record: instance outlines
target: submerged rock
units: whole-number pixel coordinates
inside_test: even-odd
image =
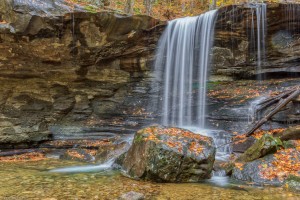
[[[91,162],[95,160],[95,159],[87,150],[83,149],[69,149],[68,151],[67,149],[61,158],[62,159],[70,160],[74,160],[84,162]]]
[[[124,194],[119,197],[118,200],[142,200],[146,197],[141,193],[135,192],[133,191],[131,191],[129,192]]]
[[[149,180],[160,182],[197,182],[203,179],[210,178],[215,158],[216,149],[212,138],[193,133],[187,130],[176,128],[165,128],[156,126],[152,126],[138,131],[135,135],[133,143],[126,155],[123,161],[123,168],[128,175],[134,178]]]

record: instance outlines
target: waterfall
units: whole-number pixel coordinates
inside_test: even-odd
[[[251,5],[251,18],[252,16],[251,25],[251,41],[255,41],[256,38],[256,48],[254,48],[256,51],[256,57],[257,67],[256,71],[258,75],[257,76],[258,81],[263,79],[262,72],[262,66],[266,61],[266,47],[265,42],[266,44],[267,28],[267,4],[263,3],[254,3],[252,4]],[[256,16],[256,33],[254,33],[255,22],[254,21],[254,12]]]
[[[267,31],[266,27],[267,21],[266,15],[267,11],[267,5],[263,3],[262,4],[258,4],[258,5],[256,8],[257,26],[257,66],[258,76],[258,80],[262,80],[263,79],[261,74],[262,70],[262,61],[264,64],[265,60],[265,54],[266,56],[265,47],[266,35]]]
[[[218,11],[214,10],[196,17],[188,17],[174,20],[169,22],[165,31],[161,37],[159,43],[155,65],[155,69],[158,77],[160,77],[163,86],[162,103],[162,124],[165,125],[188,126],[192,125],[204,127],[205,118],[206,94],[206,85],[208,72],[208,68],[210,63],[210,52],[213,40],[214,32],[214,25],[217,12]]]

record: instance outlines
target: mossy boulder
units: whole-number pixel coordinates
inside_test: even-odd
[[[126,154],[122,164],[123,169],[129,176],[134,178],[154,181],[159,182],[197,182],[203,179],[210,178],[215,158],[216,149],[212,138],[193,133],[187,130],[178,128],[168,128],[155,126],[151,126],[138,131],[135,135],[132,146]]]
[[[282,141],[278,138],[270,136],[272,135],[265,134],[239,157],[237,160],[239,162],[249,162],[257,159],[269,154],[274,153],[275,153],[278,147],[283,145]]]

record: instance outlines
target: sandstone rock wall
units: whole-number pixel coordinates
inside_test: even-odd
[[[8,146],[20,143],[33,143],[48,139],[109,137],[116,133],[131,133],[143,126],[154,122],[159,118],[151,115],[147,109],[149,101],[161,89],[152,87],[151,82],[153,75],[151,67],[157,42],[164,28],[164,23],[147,16],[126,16],[106,11],[95,13],[89,12],[82,7],[71,5],[62,0],[2,0],[0,5],[0,145]],[[255,41],[250,39],[251,27],[248,23],[253,10],[247,6],[229,6],[220,9],[216,24],[212,74],[222,79],[252,78],[258,73],[255,69],[257,65],[254,45]],[[284,4],[268,5],[267,19],[267,39],[266,44],[267,62],[263,64],[263,73],[278,73],[280,77],[283,73],[300,73],[299,65],[300,47],[300,17],[297,13],[299,5],[289,7]],[[256,32],[256,26],[252,31]]]
[[[212,74],[229,78],[254,78],[258,74],[281,76],[293,74],[299,76],[300,70],[300,14],[300,4],[267,4],[266,36],[264,41],[261,37],[261,44],[265,43],[265,59],[262,59],[261,70],[257,70],[258,45],[257,40],[257,28],[262,29],[262,27],[257,25],[257,21],[255,5],[247,5],[231,6],[224,7],[219,10],[218,18],[216,23],[215,38],[215,45],[213,49],[213,61]]]
[[[20,0],[11,1],[5,0],[0,3],[0,58],[0,144],[31,142],[36,142],[54,137],[67,138],[77,134],[90,133],[91,136],[104,135],[110,132],[124,133],[134,127],[144,111],[141,105],[145,105],[147,91],[149,87],[149,72],[156,44],[162,29],[159,25],[159,21],[147,16],[124,16],[104,11],[96,14],[87,12],[79,7],[71,7],[67,4],[57,4],[65,1],[39,1],[34,4],[25,4]]]

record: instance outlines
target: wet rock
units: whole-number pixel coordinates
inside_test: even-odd
[[[52,150],[48,150],[50,151],[46,153],[45,156],[46,158],[57,159],[62,159],[64,158],[66,154],[66,150],[64,149],[56,149]]]
[[[268,155],[264,157],[250,162],[244,163],[236,163],[236,167],[233,170],[232,177],[238,180],[257,183],[257,184],[282,185],[287,178],[292,175],[300,176],[300,172],[298,160],[300,159],[300,152],[295,149],[288,149],[279,151],[275,154]]]
[[[119,197],[118,200],[141,200],[145,199],[145,198],[144,194],[132,191],[129,192],[124,194]]]
[[[160,35],[163,30],[163,25],[151,30],[151,28],[162,23],[160,21],[148,16],[130,16],[122,15],[111,12],[90,12],[80,5],[71,4],[63,0],[43,0],[13,1],[5,0],[0,2],[0,20],[6,22],[0,25],[0,82],[1,86],[0,95],[0,144],[12,144],[48,140],[53,136],[60,139],[65,137],[65,131],[58,132],[52,127],[61,126],[101,127],[105,127],[103,132],[113,131],[114,133],[127,132],[139,129],[131,125],[120,127],[115,121],[127,121],[122,118],[129,118],[133,121],[141,121],[144,117],[137,118],[133,110],[143,108],[147,100],[147,91],[152,81],[147,73],[150,69],[149,63],[153,60],[153,51]],[[135,93],[138,84],[143,84],[147,86],[146,93]],[[137,78],[132,72],[140,74]],[[73,138],[79,136],[74,134]],[[83,133],[80,137],[85,137]]]
[[[263,177],[260,167],[264,165],[266,168],[273,160],[274,162],[274,157],[273,155],[269,155],[267,156],[254,161],[243,164],[239,167],[235,167],[232,172],[232,178],[242,181],[250,182],[254,182],[258,184],[265,184],[280,185],[283,183],[277,179],[275,180],[271,180]]]
[[[130,143],[126,141],[121,141],[123,142],[115,141],[117,142],[100,147],[95,156],[95,162],[98,163],[104,163],[109,160],[115,158],[119,157],[126,152],[127,152],[130,146]]]
[[[296,192],[300,192],[300,176],[294,176],[292,175],[288,177],[285,182],[286,187],[290,190]]]
[[[295,140],[300,140],[300,125],[296,125],[298,126],[294,126],[287,129],[277,135],[278,138],[279,136],[282,141]]]
[[[84,162],[93,162],[95,160],[94,156],[89,153],[88,150],[82,149],[69,149],[65,151],[65,153],[61,156],[60,157],[61,159],[72,160]]]
[[[286,12],[291,13],[300,10],[300,5],[296,4],[282,4],[268,4],[267,15],[267,37],[265,40],[265,44],[266,60],[262,60],[261,70],[257,70],[258,60],[257,49],[254,45],[258,42],[251,35],[251,31],[257,34],[257,26],[251,24],[254,8],[248,5],[250,4],[234,5],[220,8],[218,12],[218,16],[215,29],[215,44],[213,50],[213,73],[217,75],[238,78],[254,78],[259,74],[263,74],[267,77],[279,76],[293,74],[297,75],[300,71],[300,67],[294,64],[299,62],[299,58],[300,52],[298,36],[299,32],[299,24],[294,24],[290,21],[300,21],[300,16],[288,16],[283,13]],[[255,13],[254,15],[254,22],[256,20]]]
[[[176,128],[168,128],[153,126],[138,131],[135,135],[132,145],[126,154],[123,163],[123,169],[128,175],[134,178],[149,180],[160,182],[197,182],[203,179],[210,178],[213,167],[215,153],[217,152],[214,144],[212,138],[193,133],[187,130]]]
[[[273,137],[267,134],[265,134],[241,155],[237,160],[238,161],[247,162],[255,160],[264,156],[268,154],[275,153],[278,147],[282,146],[283,144],[281,140],[279,138]]]
[[[243,153],[249,149],[249,148],[258,140],[251,136],[247,138],[245,139],[247,140],[237,143],[233,143],[232,148],[233,148],[233,152],[238,153]]]

